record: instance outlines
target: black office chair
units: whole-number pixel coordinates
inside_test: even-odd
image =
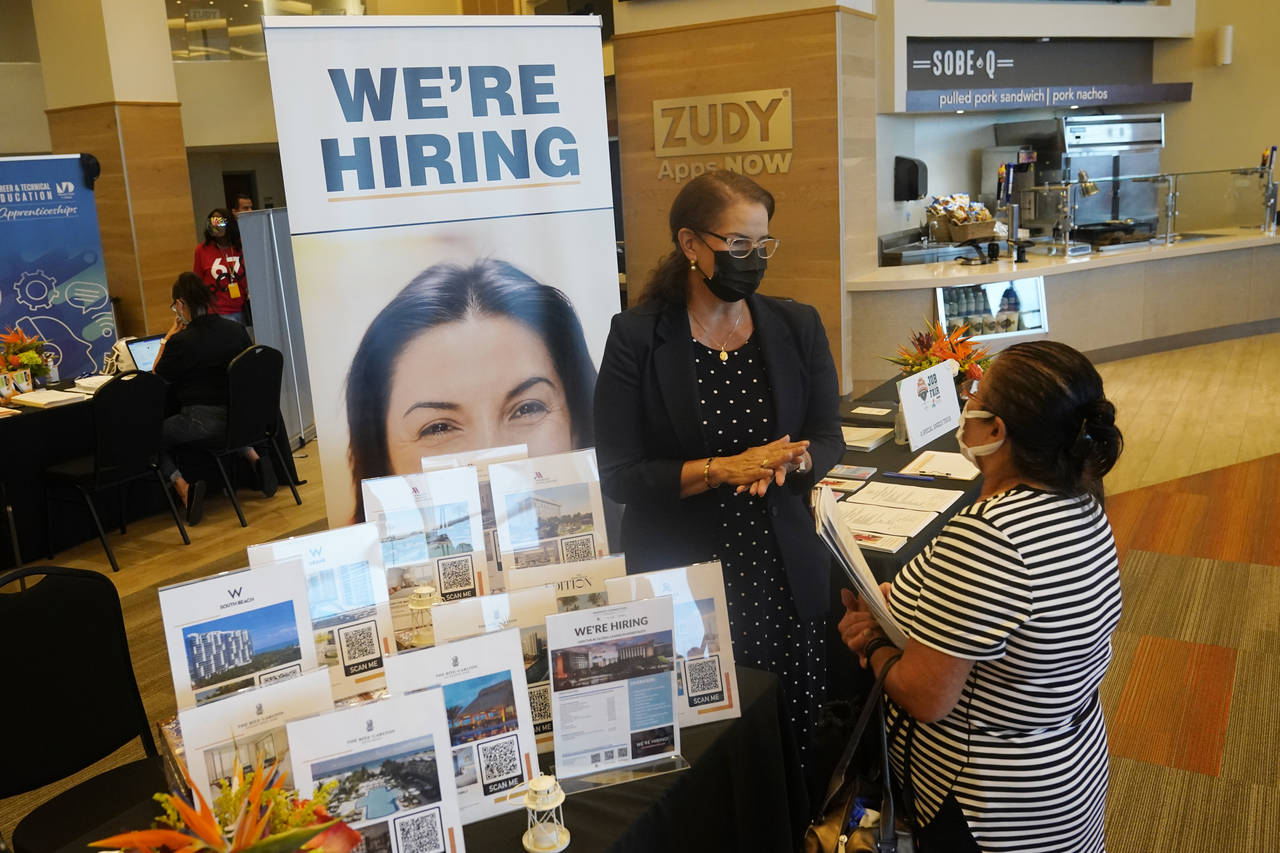
[[[126,533],[126,487],[133,481],[153,476],[160,486],[184,544],[189,545],[190,539],[179,515],[170,489],[159,469],[157,459],[165,410],[166,387],[164,381],[150,373],[129,370],[106,383],[96,393],[92,402],[95,434],[94,455],[70,460],[45,469],[46,507],[56,497],[49,486],[68,486],[78,491],[88,508],[113,571],[119,568],[93,500],[92,494],[115,486],[119,490],[120,532]],[[49,548],[52,557],[52,527],[50,523]]]
[[[226,436],[224,442],[216,448],[198,445],[213,457],[242,528],[248,525],[224,461],[227,457],[238,454],[246,447],[254,447],[260,454],[269,451],[275,462],[277,476],[287,482],[297,505],[302,502],[279,445],[281,420],[279,410],[284,356],[277,350],[264,345],[254,345],[237,355],[228,366],[228,403]]]
[[[112,581],[100,572],[40,565],[0,574],[0,643],[6,650],[4,669],[9,689],[5,705],[7,738],[0,754],[0,798],[26,793],[84,770],[140,737],[146,757],[96,775],[40,805],[18,823],[11,837],[15,853],[47,853],[133,829],[147,829],[159,812],[151,795],[169,790],[133,671],[119,597]]]

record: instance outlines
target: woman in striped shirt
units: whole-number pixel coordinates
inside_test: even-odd
[[[875,673],[892,666],[887,678],[891,759],[923,851],[1101,851],[1108,772],[1106,733],[1097,691],[1111,658],[1110,638],[1121,613],[1121,594],[1114,540],[1102,506],[1101,480],[1119,456],[1123,442],[1097,372],[1084,356],[1066,345],[1049,341],[1018,344],[1003,352],[969,395],[957,435],[962,450],[980,469],[984,478],[980,499],[950,520],[935,540],[882,590],[909,638],[906,650],[895,650],[851,592],[843,592],[847,611],[839,627],[844,641]]]

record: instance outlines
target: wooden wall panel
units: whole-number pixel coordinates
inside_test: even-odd
[[[118,109],[132,209],[132,223],[139,261],[137,270],[147,333],[161,333],[169,328],[172,318],[169,308],[172,284],[179,273],[191,269],[194,246],[191,237],[192,199],[179,105],[121,105]]]
[[[790,87],[793,107],[793,154],[788,174],[752,176],[775,195],[778,207],[770,231],[783,241],[761,288],[766,294],[791,297],[815,306],[822,315],[837,366],[841,365],[841,266],[839,124],[837,29],[839,14],[834,8],[620,36],[614,39],[628,287],[633,302],[652,268],[672,248],[666,220],[668,209],[681,184],[657,177],[663,160],[654,156],[653,100]],[[663,158],[677,163],[720,158],[713,156]]]
[[[841,159],[843,232],[842,238],[843,280],[854,278],[877,267],[876,212],[876,22],[864,16],[843,13],[839,17],[840,50],[839,67],[841,95],[840,154]],[[841,296],[843,339],[839,364],[843,380],[842,391],[851,391],[854,376],[852,339],[860,335],[875,318],[856,315],[851,298]]]
[[[47,112],[54,153],[92,153],[98,158],[103,172],[94,187],[109,292],[116,301],[116,318],[121,336],[165,332],[172,318],[168,310],[172,282],[181,271],[190,269],[193,246],[190,233],[191,199],[179,104],[106,103],[54,110]]]

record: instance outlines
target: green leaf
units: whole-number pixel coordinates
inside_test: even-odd
[[[244,853],[294,853],[306,843],[338,822],[338,819],[326,823],[314,826],[288,830],[261,840],[244,849]]]

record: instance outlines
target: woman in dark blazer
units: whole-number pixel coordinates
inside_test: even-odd
[[[735,656],[743,664],[769,669],[780,677],[803,758],[817,707],[825,691],[824,618],[829,605],[829,555],[816,536],[807,501],[810,488],[843,454],[836,373],[822,322],[813,307],[754,293],[779,242],[767,232],[775,204],[771,195],[748,177],[717,171],[689,181],[673,202],[669,222],[675,248],[654,273],[637,306],[614,317],[597,383],[595,399],[596,443],[604,493],[624,506],[621,544],[631,573],[719,559],[723,568]]]

